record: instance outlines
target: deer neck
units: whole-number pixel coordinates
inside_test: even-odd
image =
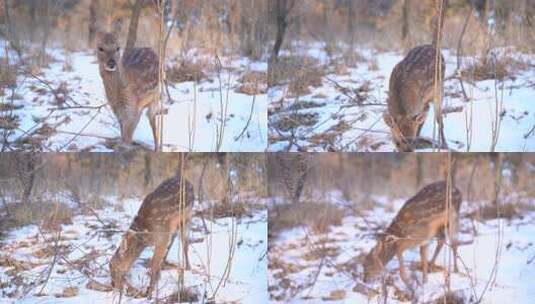
[[[377,255],[383,266],[387,265],[389,261],[391,261],[396,254],[397,247],[397,243],[394,241],[388,241],[388,242],[381,240],[382,246],[381,250],[377,250],[379,251]]]
[[[106,95],[108,102],[114,109],[120,105],[127,102],[127,82],[124,75],[123,67],[121,63],[121,57],[117,66],[117,70],[113,72],[109,72],[105,70],[103,62],[99,66],[100,75],[103,81],[104,86]]]

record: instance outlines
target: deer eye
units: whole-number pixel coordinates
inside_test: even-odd
[[[98,50],[100,52],[104,52],[104,49],[101,47],[99,47]]]
[[[120,47],[117,47],[116,51],[119,52],[120,51]]]

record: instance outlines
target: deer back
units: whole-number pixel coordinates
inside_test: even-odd
[[[402,61],[396,65],[390,77],[388,109],[392,116],[411,116],[420,113],[425,110],[426,104],[433,98],[434,92],[434,84],[436,65],[436,49],[430,45],[424,45],[412,49]],[[445,64],[443,56],[440,53],[441,75],[441,79],[444,79]]]
[[[179,175],[166,180],[162,183],[152,192],[146,196],[130,229],[137,231],[141,231],[148,230],[148,231],[159,230],[174,232],[182,221],[181,216],[189,217],[194,201],[194,192],[192,184],[184,178]]]
[[[124,73],[124,77],[128,85],[128,89],[133,97],[139,102],[143,102],[147,95],[154,93],[158,83],[159,76],[159,59],[157,54],[150,48],[135,48],[129,51],[125,51],[122,58],[122,64]],[[143,108],[148,104],[138,104],[138,108]],[[152,101],[148,101],[149,104]]]

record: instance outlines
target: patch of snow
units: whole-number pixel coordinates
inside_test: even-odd
[[[267,94],[252,96],[235,92],[241,72],[249,70],[266,71],[267,65],[244,58],[239,58],[234,61],[224,59],[220,92],[217,76],[212,75],[198,83],[188,82],[170,85],[169,90],[173,102],[166,101],[163,107],[169,111],[164,117],[163,137],[164,151],[190,151],[209,152],[217,150],[218,136],[223,138],[219,151],[237,152],[242,151],[247,152],[264,151],[267,145]],[[91,53],[85,52],[66,53],[63,49],[50,49],[49,54],[54,59],[50,66],[42,70],[42,75],[36,75],[39,79],[25,75],[18,76],[19,88],[15,93],[22,98],[14,103],[25,107],[14,112],[22,118],[20,128],[11,138],[18,138],[25,131],[32,131],[38,126],[35,122],[45,118],[51,124],[64,122],[59,128],[59,133],[53,136],[45,143],[48,151],[77,151],[87,149],[91,151],[110,151],[109,147],[103,143],[107,139],[116,139],[120,137],[119,125],[109,106],[98,107],[107,103],[95,56]],[[147,117],[143,114],[134,134],[134,141],[152,149],[153,145],[152,133]],[[63,104],[57,104],[58,100],[50,92],[50,88],[57,89],[63,83],[69,92]],[[227,67],[234,67],[237,71],[230,72],[230,82]],[[0,101],[7,102],[9,96],[1,96]],[[223,135],[220,131],[222,120],[225,124]],[[59,99],[65,99],[65,94],[57,94]],[[66,66],[69,61],[71,69]],[[166,93],[163,99],[167,100]]]
[[[296,98],[287,96],[288,85],[271,87],[268,93],[270,115],[269,119],[270,145],[268,151],[279,151],[284,150],[297,151],[299,148],[310,152],[331,150],[340,151],[364,151],[383,152],[394,151],[395,147],[392,142],[389,128],[381,118],[386,107],[390,74],[394,66],[403,59],[403,55],[395,52],[383,52],[367,49],[359,49],[354,51],[365,59],[354,67],[347,67],[348,75],[338,75],[330,71],[322,79],[322,86],[312,89],[310,93],[299,97],[299,102],[313,102],[324,104],[316,107],[294,110],[289,108],[296,103]],[[445,132],[449,147],[457,151],[482,152],[490,151],[492,146],[492,131],[497,114],[501,119],[499,137],[495,148],[496,152],[510,152],[535,151],[535,103],[530,101],[535,97],[535,85],[533,81],[535,77],[535,56],[507,50],[497,50],[498,54],[506,53],[513,58],[525,61],[529,67],[525,70],[516,71],[514,75],[501,83],[489,80],[472,83],[464,82],[470,102],[463,101],[458,80],[452,77],[457,65],[456,54],[444,49],[443,54],[446,61],[446,79],[443,109],[459,109],[444,116]],[[296,140],[293,145],[283,136],[291,136],[290,131],[282,131],[276,124],[293,113],[318,115],[317,120],[312,126],[300,126],[294,129]],[[299,48],[298,55],[310,56],[328,65],[331,60],[322,48],[321,44],[313,44]],[[432,106],[421,133],[422,137],[433,138],[434,128]],[[361,92],[363,105],[359,105],[354,99],[359,88],[363,88],[367,91]],[[341,130],[332,129],[339,123],[345,123],[349,128]],[[464,57],[463,66],[476,60],[472,57]],[[322,135],[330,140],[313,139]],[[467,130],[467,125],[471,128],[471,132]]]

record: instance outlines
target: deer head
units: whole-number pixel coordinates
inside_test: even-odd
[[[382,251],[384,246],[382,241],[378,241],[378,243],[366,257],[364,263],[364,279],[363,277],[364,282],[371,282],[374,278],[378,277],[383,270],[384,266],[379,257],[379,256]]]
[[[384,113],[383,118],[385,122],[390,128],[392,133],[392,137],[395,144],[399,151],[404,152],[412,152],[413,150],[412,143],[417,136],[418,130],[425,121],[426,117],[426,112],[411,116],[403,115],[399,115],[393,116],[388,113]]]
[[[113,32],[108,32],[104,33],[99,33],[97,43],[97,56],[99,64],[104,71],[110,73],[116,72],[118,69],[118,65],[120,61],[120,48],[117,33]]]
[[[106,72],[111,73],[118,71],[118,66],[120,62],[120,54],[121,48],[119,44],[119,34],[122,28],[122,19],[119,18],[114,20],[112,24],[112,30],[108,32],[101,29],[97,30],[97,47],[96,51],[99,64],[102,70]]]
[[[364,282],[370,282],[374,279],[378,277],[383,271],[385,266],[390,260],[394,254],[396,248],[395,241],[395,237],[390,235],[386,235],[378,240],[376,245],[370,252],[366,257],[364,263]]]

